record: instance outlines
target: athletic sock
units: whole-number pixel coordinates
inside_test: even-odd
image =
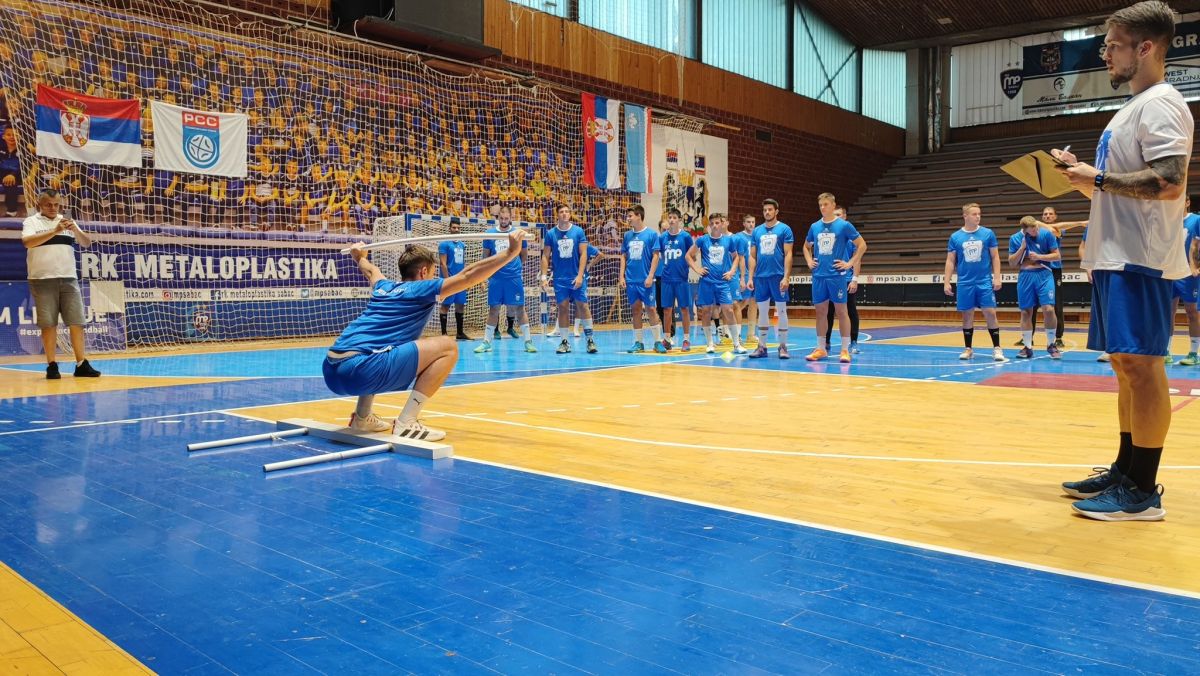
[[[412,390],[410,397],[406,403],[399,416],[399,420],[404,423],[409,423],[418,419],[423,406],[430,398],[416,390]]]
[[[1130,468],[1132,457],[1132,448],[1133,450],[1132,435],[1130,432],[1121,432],[1120,437],[1118,455],[1114,463],[1117,467],[1117,470],[1123,475],[1128,475]]]
[[[1141,447],[1133,445],[1131,456],[1132,457],[1130,470],[1127,476],[1136,484],[1139,490],[1149,493],[1155,490],[1157,473],[1162,453],[1162,447],[1153,448]]]
[[[522,337],[525,341],[531,340],[530,325],[526,323],[520,326],[520,330]]]
[[[457,328],[458,333],[464,333],[464,313],[455,311],[455,317]]]
[[[735,345],[740,345],[742,340],[741,329],[741,324],[736,323],[732,325],[732,330],[730,331],[732,339],[735,343]]]
[[[651,326],[651,332],[653,337],[656,342],[661,342],[662,338],[662,330],[661,325],[656,324]]]
[[[583,333],[590,339],[593,335],[593,324],[591,319],[582,319]]]
[[[635,329],[633,330],[635,342],[642,343],[644,335],[643,329]]]
[[[515,318],[510,316],[511,317],[507,317],[507,330],[512,331],[514,327],[515,323]]]
[[[1027,331],[1023,331],[1022,334],[1025,347],[1032,349],[1033,345],[1033,338],[1034,330],[1029,330]]]
[[[712,323],[708,323],[703,327],[703,331],[706,339],[706,343],[710,345],[713,344],[713,334],[714,332]]]
[[[964,344],[966,348],[971,349],[973,342],[974,328],[963,328],[962,331],[964,339]]]
[[[578,333],[581,329],[581,326],[583,322],[583,320],[577,318],[574,323],[574,332]]]
[[[1054,329],[1046,329],[1045,332],[1047,340],[1047,346],[1053,345],[1056,340]]]
[[[448,315],[445,313],[439,313],[439,320],[441,332],[442,336],[447,334],[447,325]]]
[[[988,331],[994,348],[1000,347],[1000,328],[989,328]]]
[[[485,325],[485,329],[483,337],[484,342],[489,342],[495,334],[496,326],[492,325]]]
[[[1192,337],[1191,342],[1191,348],[1190,352],[1195,353],[1200,353],[1200,337]]]
[[[759,339],[759,345],[765,349],[768,338],[769,330],[769,325],[760,325],[757,327],[757,331]]]

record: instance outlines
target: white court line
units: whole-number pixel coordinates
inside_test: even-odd
[[[919,550],[930,551],[982,561],[1124,587],[1196,599],[1200,599],[1200,592],[1191,591],[1059,568],[936,545],[775,515],[624,486],[501,463],[456,454],[455,459],[528,474],[532,474],[685,504],[828,532],[843,534],[874,541],[900,545]]]
[[[467,419],[536,430],[644,445],[747,454],[849,460],[926,463],[934,464],[1048,468],[1089,468],[1092,466],[1075,463],[1048,463],[932,458],[886,456],[858,454],[825,453],[711,445],[651,440],[525,423],[437,411],[437,414],[445,417]],[[1200,465],[1163,466],[1159,469],[1182,470],[1200,470]],[[377,403],[376,406],[394,409],[403,409],[399,406]]]

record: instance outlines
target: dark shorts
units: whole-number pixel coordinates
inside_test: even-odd
[[[1092,306],[1088,337],[1088,349],[1111,353],[1156,356],[1167,356],[1173,329],[1173,302],[1172,295],[1173,281],[1134,272],[1093,270]]]

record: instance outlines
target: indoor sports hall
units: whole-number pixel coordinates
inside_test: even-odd
[[[1165,520],[1110,523],[1077,515],[1059,484],[1105,469],[1115,445],[1118,383],[1112,365],[1087,346],[1093,294],[1080,262],[1081,228],[1060,230],[1062,331],[1039,309],[1028,358],[1019,358],[1017,267],[1004,263],[998,292],[1001,362],[979,315],[969,356],[954,298],[944,293],[947,242],[971,202],[1006,247],[1026,214],[1063,223],[1088,219],[1089,201],[1004,166],[1032,151],[1068,146],[1089,159],[1121,99],[1053,107],[1043,101],[1072,56],[1104,44],[1104,18],[1129,3],[1099,0],[1032,9],[1024,3],[909,2],[612,0],[446,2],[456,34],[415,2],[331,3],[326,0],[249,0],[240,2],[7,0],[0,4],[1,125],[18,173],[0,228],[0,673],[310,674],[1200,673],[1200,366],[1182,307],[1165,366],[1172,418],[1159,471]],[[335,340],[375,297],[348,249],[364,241],[383,275],[396,279],[410,248],[460,243],[465,266],[479,265],[510,218],[530,234],[519,283],[528,320],[488,319],[487,283],[470,290],[463,308],[430,309],[423,335],[466,333],[447,381],[424,405],[420,421],[447,434],[437,444],[351,430],[356,397],[333,394],[321,371]],[[764,199],[776,198],[797,242],[785,285],[787,322],[772,309],[763,341],[740,314],[734,331],[767,354],[753,359],[725,332],[693,322],[661,352],[632,324],[622,239],[636,204],[654,228],[672,212],[700,238],[716,213],[763,222]],[[42,208],[48,187],[75,223],[86,358],[100,377],[77,377],[66,323],[56,329],[60,378],[48,378],[23,225]],[[856,279],[855,352],[835,325],[829,357],[807,360],[822,345],[802,243],[823,192],[835,193],[867,245]],[[562,202],[588,238],[588,320],[557,302],[539,267]],[[1186,71],[1200,26],[1196,5],[1178,1],[1180,44],[1166,58]],[[584,147],[617,101],[620,153]],[[245,125],[241,177],[209,173],[231,160],[227,121]],[[373,413],[389,421],[406,410],[409,391],[378,393]],[[630,137],[646,144],[643,189],[636,191]],[[110,112],[98,100],[141,101],[133,112]],[[643,111],[654,133],[630,133],[627,121]],[[172,152],[193,171],[163,168]],[[756,57],[770,43],[789,59]]]

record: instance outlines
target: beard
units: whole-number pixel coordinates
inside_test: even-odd
[[[1122,70],[1115,70],[1110,77],[1111,86],[1115,89],[1122,85],[1131,81],[1136,75],[1138,71],[1138,64],[1135,63],[1130,65]]]

